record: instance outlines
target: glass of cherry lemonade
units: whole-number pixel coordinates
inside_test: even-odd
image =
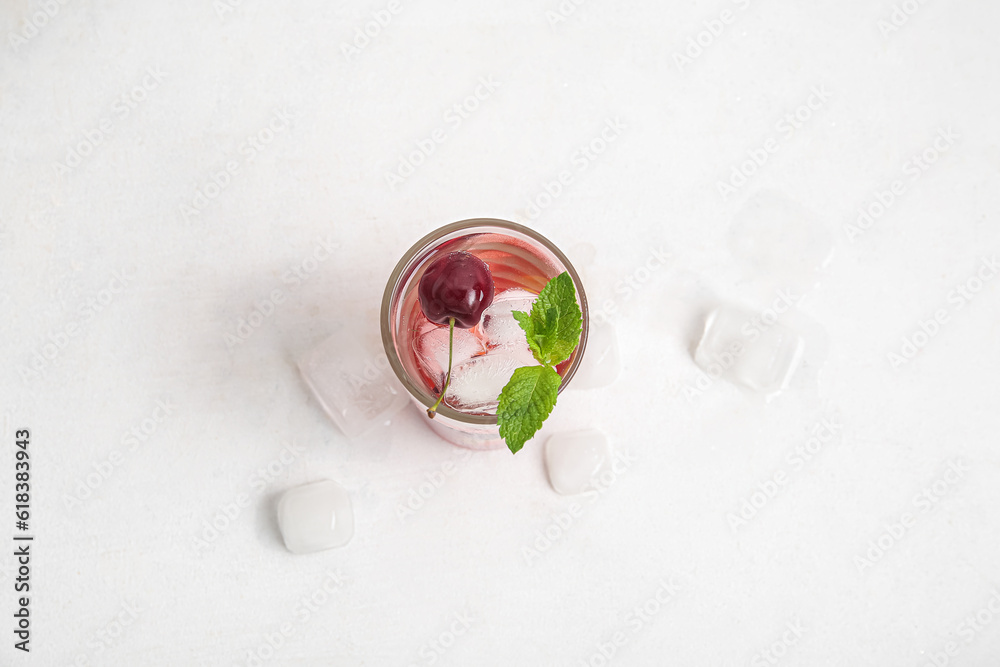
[[[499,394],[518,366],[538,365],[528,346],[525,334],[511,313],[515,310],[529,312],[533,301],[549,280],[565,271],[572,277],[582,315],[581,341],[573,354],[555,368],[562,378],[559,393],[569,384],[584,354],[589,322],[586,298],[580,278],[566,256],[547,239],[528,227],[500,219],[480,218],[451,223],[432,232],[413,245],[398,262],[389,279],[382,301],[380,319],[383,344],[391,367],[422,413],[436,402],[445,382],[449,353],[449,326],[431,323],[421,311],[417,287],[426,268],[436,260],[454,251],[465,251],[481,259],[490,269],[495,290],[492,304],[486,308],[478,324],[469,329],[454,328],[451,382],[434,418],[423,417],[437,434],[451,443],[473,449],[497,449],[505,446],[499,434],[496,414]]]

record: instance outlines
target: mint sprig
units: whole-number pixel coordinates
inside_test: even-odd
[[[533,303],[530,314],[513,310],[512,315],[525,332],[527,343],[534,357],[542,365],[519,367],[500,393],[497,415],[500,435],[513,453],[517,453],[523,446],[541,427],[556,403],[558,389],[562,380],[555,367],[570,357],[579,343],[582,330],[582,314],[576,300],[575,287],[569,273],[563,272],[548,282]]]
[[[516,369],[499,396],[498,418],[500,434],[504,439],[512,453],[517,453],[527,440],[531,439],[551,412],[556,402],[557,394],[562,378],[551,366],[525,366]]]

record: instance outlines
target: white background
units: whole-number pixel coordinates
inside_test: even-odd
[[[385,2],[153,2],[9,0],[0,11],[0,314],[1,538],[12,546],[14,432],[32,431],[32,653],[13,650],[13,546],[0,549],[0,665],[246,665],[251,651],[275,665],[601,665],[601,646],[620,634],[613,665],[925,665],[993,665],[1000,657],[1000,617],[987,607],[1000,582],[998,411],[1000,280],[989,280],[959,309],[954,295],[999,248],[998,5],[989,1],[905,3],[877,2],[583,2],[474,2],[403,2],[387,15]],[[623,372],[610,388],[564,394],[545,432],[595,426],[635,461],[598,495],[567,499],[548,488],[539,438],[520,452],[467,453],[434,438],[412,406],[366,437],[350,441],[324,416],[298,375],[293,360],[343,325],[377,351],[377,310],[387,276],[406,247],[442,223],[488,215],[529,224],[561,246],[583,270],[592,306],[612,301]],[[809,361],[783,394],[769,402],[717,380],[699,392],[692,352],[705,311],[719,301],[762,311],[780,288],[792,290],[827,359]],[[340,481],[354,500],[356,535],[344,548],[307,556],[289,555],[275,529],[274,500],[285,488],[327,477]],[[784,221],[769,263],[755,264],[735,251],[734,228],[752,210]],[[806,256],[793,239],[799,227],[833,249],[812,282],[781,272]],[[810,462],[795,468],[788,457],[824,417],[843,425]],[[402,184],[390,187],[386,176],[439,128],[445,138]],[[779,472],[786,481],[748,522],[734,529],[731,514]],[[941,308],[948,320],[898,369],[889,360]],[[897,179],[903,188],[881,217],[859,235],[849,227]],[[226,339],[276,289],[283,300],[244,340]],[[951,460],[968,469],[927,508],[914,498],[944,476]],[[451,461],[456,468],[412,516],[399,509]],[[446,114],[476,91],[482,78],[496,85],[459,124]],[[593,160],[579,154],[615,118],[625,127]],[[344,581],[307,615],[301,601],[321,590],[329,571]],[[672,253],[670,262],[649,274],[642,270],[654,247]],[[736,168],[753,173],[733,192],[719,192]],[[541,195],[563,170],[571,180],[553,200]],[[663,580],[681,584],[671,602],[654,602]],[[576,502],[583,510],[565,530],[551,527]],[[344,49],[367,24],[374,36],[353,53]],[[235,516],[214,539],[206,526],[227,511]],[[937,159],[924,172],[906,162],[927,150]],[[451,642],[456,613],[471,616],[470,628]],[[230,161],[238,167],[219,191],[209,186]],[[914,519],[901,538],[884,537],[906,513]],[[935,136],[948,130],[958,138],[934,156]],[[326,261],[310,262],[322,242],[338,244]],[[867,566],[861,560],[881,536],[884,547]],[[267,643],[284,624],[289,632],[274,652]],[[763,166],[742,165],[770,145]]]

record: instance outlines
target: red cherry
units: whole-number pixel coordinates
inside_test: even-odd
[[[494,284],[488,265],[470,252],[456,251],[437,259],[427,267],[418,285],[418,296],[422,312],[432,322],[438,324],[448,324],[450,318],[454,318],[456,327],[468,329],[479,323],[483,312],[492,303],[494,296]]]

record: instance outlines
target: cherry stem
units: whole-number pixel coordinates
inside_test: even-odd
[[[433,419],[436,413],[436,409],[441,403],[448,389],[450,382],[452,368],[453,348],[453,339],[455,320],[454,318],[449,318],[449,352],[448,369],[445,382],[440,395],[435,403],[427,411],[428,417]]]

